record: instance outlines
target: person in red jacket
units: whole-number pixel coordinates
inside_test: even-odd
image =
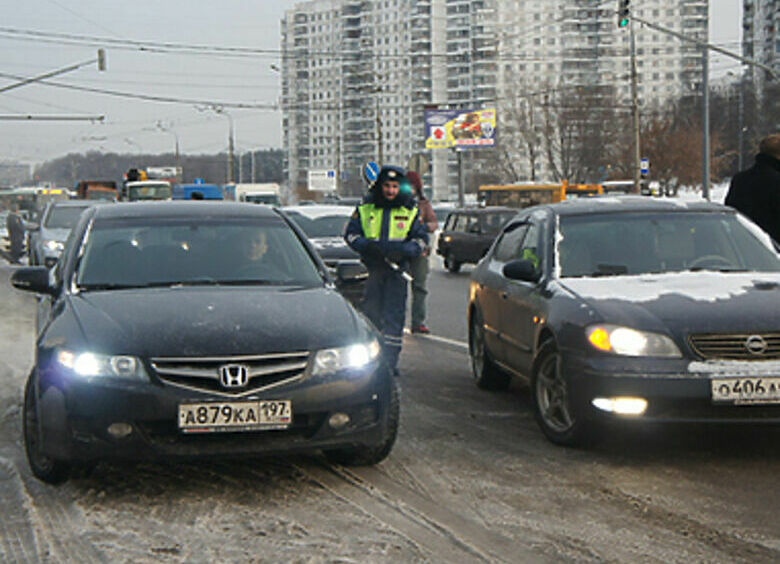
[[[411,329],[412,333],[428,334],[430,331],[425,323],[427,311],[426,307],[427,293],[427,280],[429,272],[429,258],[430,250],[428,246],[421,255],[410,260],[410,273],[413,278],[412,284]],[[427,233],[432,234],[438,227],[438,222],[430,202],[424,195],[422,182],[420,177],[415,171],[409,171],[406,176],[413,189],[418,205],[420,222],[425,226]]]

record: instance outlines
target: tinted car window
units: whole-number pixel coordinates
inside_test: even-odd
[[[213,218],[193,217],[173,220],[166,219],[96,220],[85,244],[84,254],[76,276],[76,284],[82,288],[135,286],[184,283],[260,283],[302,285],[306,286],[322,284],[322,280],[315,264],[293,231],[282,221],[235,218]]]
[[[338,237],[342,236],[345,231],[346,225],[349,220],[349,215],[333,215],[311,218],[297,212],[287,212],[288,216],[300,227],[309,238]]]
[[[52,206],[45,220],[44,225],[48,228],[58,228],[69,229],[73,227],[84,210],[87,206]]]
[[[596,215],[561,217],[560,224],[562,239],[559,246],[560,276],[583,276],[655,273],[702,269],[776,271],[780,270],[780,261],[772,248],[759,238],[732,214],[693,213]]]
[[[497,245],[494,254],[495,259],[502,262],[507,262],[512,260],[517,257],[520,244],[524,237],[528,229],[528,224],[516,224],[505,231]]]
[[[514,217],[515,213],[491,213],[482,215],[482,228],[484,232],[491,233],[496,233],[510,220]]]

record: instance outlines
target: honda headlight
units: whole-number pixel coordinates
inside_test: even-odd
[[[637,357],[642,356],[678,358],[682,356],[680,351],[672,339],[665,335],[657,333],[641,331],[631,328],[607,324],[601,324],[588,327],[586,331],[588,340],[593,347],[599,350],[620,355]]]
[[[61,252],[64,247],[64,243],[60,241],[54,240],[47,240],[44,244],[47,250],[54,252]]]
[[[376,339],[370,342],[362,344],[356,344],[344,347],[319,350],[315,355],[312,370],[312,375],[319,375],[333,373],[345,370],[353,370],[363,368],[378,358],[381,351],[381,347]]]
[[[65,350],[59,350],[57,357],[59,364],[71,370],[77,375],[88,378],[92,377],[99,378],[119,378],[135,380],[148,381],[148,376],[141,362],[137,357],[124,355],[106,355],[87,352],[78,354]]]

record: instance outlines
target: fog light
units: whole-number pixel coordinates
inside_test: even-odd
[[[334,429],[339,429],[345,426],[350,422],[350,416],[344,413],[334,413],[329,419],[329,425]]]
[[[592,403],[595,407],[604,411],[621,415],[641,415],[646,411],[648,404],[647,399],[636,397],[613,397],[611,398],[593,398]]]
[[[112,423],[107,429],[108,433],[114,438],[123,438],[127,436],[132,433],[132,425],[125,423]]]

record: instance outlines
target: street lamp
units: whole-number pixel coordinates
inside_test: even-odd
[[[170,133],[174,136],[175,140],[175,149],[176,171],[176,181],[182,180],[179,177],[181,169],[180,156],[180,149],[179,138],[176,132],[169,126],[165,126],[162,121],[157,121],[157,127],[160,131]]]
[[[97,58],[72,65],[29,78],[24,79],[12,84],[0,88],[1,93],[24,86],[28,84],[36,82],[73,71],[90,64],[97,63],[98,71],[102,72],[106,70],[106,55],[104,49],[98,49],[97,54]]]
[[[214,105],[204,107],[196,106],[199,111],[203,111],[210,110],[220,115],[223,115],[228,118],[229,122],[228,154],[227,171],[227,183],[234,183],[234,177],[233,171],[234,167],[234,125],[232,115],[222,106]]]

